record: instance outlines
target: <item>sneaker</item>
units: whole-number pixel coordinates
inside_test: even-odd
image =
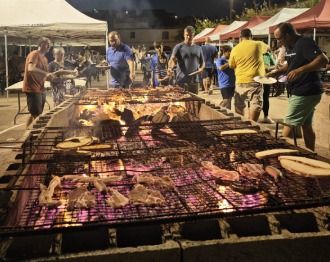
[[[274,124],[275,123],[271,118],[267,117],[265,117],[263,122],[266,123],[270,124]]]

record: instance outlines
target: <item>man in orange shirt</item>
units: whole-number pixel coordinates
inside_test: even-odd
[[[49,52],[51,43],[49,39],[45,37],[40,37],[37,43],[38,49],[33,51],[28,55],[26,59],[24,76],[23,85],[22,91],[26,93],[28,110],[31,114],[27,121],[26,126],[27,127],[31,124],[33,120],[41,114],[42,114],[45,102],[46,102],[46,97],[44,84],[46,80],[52,80],[55,76],[51,73],[47,73],[48,62],[47,57],[46,59],[45,54]]]

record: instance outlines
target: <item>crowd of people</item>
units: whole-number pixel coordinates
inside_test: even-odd
[[[170,55],[164,52],[163,42],[157,40],[153,42],[154,53],[151,57],[144,45],[140,48],[130,47],[121,41],[118,31],[113,31],[108,34],[109,47],[106,52],[105,61],[109,64],[111,78],[110,86],[116,88],[130,88],[135,81],[135,74],[139,63],[143,72],[145,86],[158,87],[175,84],[192,93],[197,94],[201,91],[205,94],[211,95],[217,81],[223,99],[219,104],[223,107],[230,109],[234,99],[234,111],[243,116],[248,106],[248,118],[254,121],[258,121],[261,111],[264,115],[264,123],[275,123],[269,117],[269,104],[270,86],[257,82],[256,77],[277,77],[280,82],[285,82],[290,96],[288,113],[284,118],[286,125],[283,130],[283,136],[288,136],[293,126],[302,126],[304,139],[307,148],[314,150],[315,144],[315,135],[312,125],[313,114],[316,106],[320,101],[322,92],[322,83],[319,72],[320,68],[325,67],[329,62],[327,57],[312,39],[300,36],[290,23],[280,23],[276,28],[274,34],[278,45],[271,50],[269,46],[262,41],[254,40],[250,29],[246,28],[241,30],[239,43],[234,46],[234,39],[230,38],[226,44],[221,46],[219,52],[207,36],[204,45],[200,46],[194,43],[195,29],[191,26],[186,26],[183,35],[184,41],[175,45]],[[29,54],[26,61],[23,90],[27,96],[27,103],[31,116],[27,125],[42,112],[45,101],[44,90],[44,80],[49,80],[52,86],[54,106],[62,102],[65,94],[68,90],[67,86],[72,86],[72,82],[62,81],[59,76],[63,71],[76,75],[89,77],[93,54],[87,48],[78,53],[77,60],[70,53],[67,57],[63,48],[54,48],[53,53],[55,60],[48,64],[45,54],[50,50],[50,42],[48,38],[39,38],[38,49]],[[279,85],[277,96],[283,91],[283,86]]]

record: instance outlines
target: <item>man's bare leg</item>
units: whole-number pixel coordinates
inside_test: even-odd
[[[208,79],[209,78],[203,78],[204,93],[208,93],[209,88]]]
[[[236,108],[235,107],[235,112],[240,115],[244,116],[245,114],[245,113],[244,109],[240,110]]]
[[[253,121],[257,122],[260,114],[261,113],[254,110],[251,110],[250,108],[249,113],[249,119],[253,120]]]
[[[26,128],[28,128],[35,118],[34,116],[30,115],[28,119],[27,120],[26,124]]]
[[[212,94],[213,92],[213,79],[210,77],[207,78],[208,84],[208,91],[209,89],[208,94]]]
[[[289,137],[291,132],[291,130],[292,128],[288,126],[284,126],[282,132],[282,136],[285,137]]]
[[[315,142],[316,138],[315,133],[311,125],[302,125],[303,135],[304,140],[305,144],[305,146],[309,149],[313,151],[315,150]]]

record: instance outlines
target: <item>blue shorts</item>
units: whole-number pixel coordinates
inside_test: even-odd
[[[33,92],[26,92],[27,102],[28,110],[33,117],[36,117],[42,114],[46,100],[46,95],[45,93]]]
[[[235,88],[236,87],[227,87],[225,88],[221,88],[220,91],[222,95],[222,98],[225,99],[229,99],[233,97],[234,96]]]
[[[288,113],[285,117],[284,120],[285,123],[295,126],[306,125],[312,125],[312,122],[315,109],[316,105],[320,102],[322,95],[323,94],[318,94],[320,95],[304,96],[298,96],[294,95],[290,96],[289,100],[289,104]]]

